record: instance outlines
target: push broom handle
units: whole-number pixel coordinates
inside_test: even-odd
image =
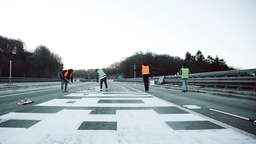
[[[228,115],[242,119],[254,122],[254,121],[248,118],[243,117],[236,115],[228,113],[221,111],[213,109],[211,109],[209,110],[217,112]]]
[[[69,80],[68,81],[65,77],[64,79],[69,83],[70,83]]]
[[[75,88],[76,87],[81,91],[83,91],[79,88],[74,84]],[[64,79],[69,83],[70,83],[65,77]]]

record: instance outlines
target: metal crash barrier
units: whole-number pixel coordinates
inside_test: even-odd
[[[221,71],[215,72],[197,73],[191,74],[190,73],[188,83],[189,81],[189,86],[201,87],[224,88],[234,88],[238,90],[243,89],[253,90],[256,91],[256,69],[245,69],[243,70],[237,70]],[[167,84],[175,86],[181,86],[182,84],[181,76],[173,75],[168,75],[166,76],[161,76],[153,77],[153,79],[150,78],[150,81],[155,81],[155,83],[160,84]],[[132,82],[143,82],[143,80],[140,76],[140,78],[133,79],[135,78],[118,79],[115,81]]]

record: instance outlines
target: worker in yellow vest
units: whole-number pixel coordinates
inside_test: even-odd
[[[187,68],[185,64],[184,63],[181,69],[180,68],[180,73],[182,76],[183,90],[182,92],[188,92],[188,80],[190,72],[188,68]]]
[[[108,91],[107,78],[107,76],[103,70],[96,69],[95,71],[96,73],[96,79],[98,83],[100,79],[100,91],[102,91],[102,87],[103,81],[105,83],[106,91]]]
[[[151,69],[150,69],[149,65],[147,65],[143,60],[142,65],[143,66],[138,69],[133,71],[140,71],[141,69],[143,78],[145,89],[145,91],[148,91],[149,89],[149,80],[148,82],[149,78],[150,75],[152,79],[153,78],[152,75]]]
[[[71,83],[73,83],[73,69],[68,69],[70,70],[64,70],[61,75],[61,91],[64,92],[69,92],[67,90],[67,86],[70,80],[71,80]],[[63,91],[63,86],[65,83],[65,91]]]

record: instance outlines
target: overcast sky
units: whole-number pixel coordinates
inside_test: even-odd
[[[200,49],[205,57],[209,55],[215,58],[216,55],[226,61],[227,65],[237,68],[245,69],[250,68],[256,68],[256,0],[0,0],[0,35],[5,37],[23,40],[26,44],[26,49],[33,51],[38,45],[43,45],[47,47],[54,53],[59,55],[63,60],[66,69],[72,68],[76,69],[103,68],[141,51],[145,53],[147,50],[159,54],[167,54],[173,56],[178,56],[184,59],[186,52],[190,52],[193,56]]]

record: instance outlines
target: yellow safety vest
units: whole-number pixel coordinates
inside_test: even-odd
[[[188,79],[189,75],[189,69],[187,68],[183,68],[181,69],[182,71],[182,78],[184,78]]]
[[[98,79],[100,80],[103,76],[107,76],[106,75],[103,70],[99,70],[97,71],[98,75]]]

